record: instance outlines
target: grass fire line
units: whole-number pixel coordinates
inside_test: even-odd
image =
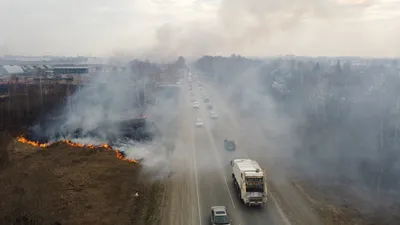
[[[137,163],[138,162],[134,159],[129,159],[125,157],[121,151],[114,149],[106,143],[98,145],[86,144],[75,143],[69,140],[62,140],[58,141],[58,142],[62,142],[74,147],[88,148],[92,149],[99,148],[105,148],[109,150],[115,151],[118,159],[131,162]],[[57,142],[52,143],[44,143],[42,144],[36,141],[32,141],[27,139],[23,136],[17,137],[17,141],[23,143],[31,145],[37,147],[46,148]]]

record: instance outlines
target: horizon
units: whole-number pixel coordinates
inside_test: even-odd
[[[213,57],[226,57],[226,58],[235,56],[240,57],[251,59],[277,58],[282,58],[299,57],[316,59],[317,58],[349,58],[372,59],[400,59],[400,56],[368,56],[346,55],[336,55],[332,56],[322,55],[315,56],[303,55],[298,55],[288,54],[276,55],[254,56],[249,56],[233,53],[229,55],[211,55],[207,54],[199,56],[187,56],[181,55],[172,57],[157,59],[147,58],[143,58],[135,56],[99,56],[77,55],[24,55],[14,54],[0,55],[0,60],[5,60],[2,58],[10,57],[33,58],[44,58],[48,57],[53,58],[86,58],[91,59],[89,58],[96,59],[94,58],[100,59],[127,58],[135,60],[150,60],[148,61],[157,60],[172,60],[182,56],[186,59],[190,58],[193,59],[193,58],[198,59],[202,57],[208,56]]]
[[[298,1],[290,0],[278,3],[272,0],[183,0],[155,1],[137,0],[133,1],[119,0],[112,3],[105,1],[90,1],[62,0],[55,2],[46,0],[18,1],[4,0],[0,4],[4,12],[0,16],[0,25],[7,29],[0,39],[0,54],[53,55],[80,55],[152,57],[167,57],[183,55],[191,56],[212,55],[228,55],[232,51],[244,56],[272,56],[290,54],[310,56],[326,55],[330,56],[393,57],[400,57],[400,23],[400,2],[396,0],[316,0]]]

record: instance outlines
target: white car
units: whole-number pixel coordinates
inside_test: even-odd
[[[199,103],[195,102],[193,104],[193,108],[194,108],[198,109],[199,107]]]
[[[211,119],[217,119],[218,117],[218,116],[215,112],[211,111],[209,115]]]
[[[196,121],[195,125],[197,126],[195,127],[202,127],[203,125],[203,121],[202,120],[198,118]]]
[[[218,225],[222,224],[226,225],[230,225],[232,221],[231,221],[229,217],[225,206],[214,206],[212,207],[211,208],[211,221],[210,221],[212,225]]]

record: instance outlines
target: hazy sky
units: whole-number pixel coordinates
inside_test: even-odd
[[[243,55],[276,55],[281,54],[316,55],[400,56],[400,0],[240,0],[88,0],[0,0],[0,25],[2,29],[0,36],[0,55],[7,54],[41,55],[45,54],[62,55],[100,55],[104,56],[119,55],[164,56],[239,53]]]

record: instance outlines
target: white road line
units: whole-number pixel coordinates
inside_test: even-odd
[[[285,225],[291,225],[291,224],[287,218],[283,211],[279,206],[277,202],[272,194],[273,193],[268,193],[277,207],[278,212]]]
[[[205,126],[204,126],[209,136],[213,146],[213,150],[214,154],[216,157],[221,170],[221,171],[225,171],[221,163],[221,161],[218,155],[217,148],[215,143],[214,138],[211,133],[206,123]],[[236,206],[235,206],[231,192],[228,186],[228,183],[225,176],[222,172],[222,174],[226,188],[227,188],[229,196],[231,200],[233,207],[236,208]],[[204,119],[204,112],[202,109],[202,113]]]
[[[277,207],[278,212],[281,218],[285,224],[286,225],[291,225],[291,224],[281,208],[275,199],[271,192],[267,193],[270,195],[273,201]],[[232,114],[222,102],[223,102],[221,98],[219,100],[220,107],[222,107],[226,113],[233,124],[237,127],[239,127],[238,126],[233,118]],[[244,149],[243,147],[242,150],[241,150],[248,159],[250,159],[250,158],[247,153]]]
[[[201,215],[200,200],[198,184],[198,176],[197,167],[195,151],[194,136],[194,132],[193,125],[191,125],[192,141],[193,160],[194,162],[195,178],[196,188],[197,200],[198,212],[199,220],[199,224],[202,225],[202,219]]]
[[[224,106],[222,106],[223,110],[225,113],[226,114],[227,114],[232,123],[235,127],[235,128],[239,128],[239,126],[233,118],[232,114],[230,112],[226,106],[225,108],[225,105],[223,104],[219,104],[222,105],[224,105]],[[218,98],[220,103],[223,102],[222,99],[221,97],[220,99],[220,96],[213,95],[214,98]]]
[[[198,176],[196,158],[196,151],[194,139],[194,128],[191,121],[190,120],[191,137],[192,145],[193,163],[195,175],[196,192],[197,198],[197,202],[199,221],[199,225],[202,225],[201,209],[200,204],[200,199],[198,183]],[[193,116],[191,116],[191,119],[193,119]],[[187,104],[186,102],[185,104]]]

